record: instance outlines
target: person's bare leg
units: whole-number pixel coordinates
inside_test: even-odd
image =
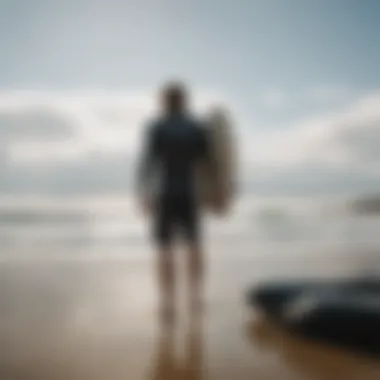
[[[189,293],[189,300],[193,311],[200,311],[202,307],[203,296],[204,274],[204,259],[202,250],[198,244],[193,244],[188,246],[188,277],[189,281],[188,285]]]
[[[176,358],[175,351],[175,336],[174,332],[175,330],[172,325],[164,325],[160,330],[160,334],[158,342],[156,356],[152,373],[151,380],[157,380],[178,379],[178,371]]]
[[[160,294],[160,307],[161,317],[164,323],[173,323],[175,315],[175,273],[173,252],[172,248],[167,246],[168,247],[161,247],[158,253],[158,274]]]
[[[199,313],[191,313],[189,321],[188,329],[186,334],[185,345],[185,353],[182,379],[187,379],[200,380],[204,378],[204,354],[203,329],[202,331],[203,324],[202,315]]]

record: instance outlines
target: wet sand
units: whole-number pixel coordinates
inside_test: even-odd
[[[351,260],[338,254],[324,253],[311,254],[306,258],[300,255],[237,255],[233,246],[224,249],[227,254],[219,254],[215,249],[208,261],[207,305],[202,319],[191,318],[186,311],[186,302],[178,303],[179,315],[175,329],[162,329],[157,319],[153,260],[148,255],[132,260],[110,257],[105,253],[92,260],[74,259],[72,255],[59,259],[30,259],[22,261],[4,260],[0,265],[0,379],[9,380],[87,380],[109,379],[116,380],[165,380],[178,379],[191,380],[270,379],[375,380],[380,379],[380,362],[330,347],[312,343],[290,335],[272,326],[244,304],[244,292],[248,286],[261,280],[279,277],[333,277],[348,275],[354,266]]]

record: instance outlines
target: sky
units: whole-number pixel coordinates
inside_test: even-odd
[[[0,0],[0,135],[1,173],[0,194],[34,192],[123,191],[130,187],[144,121],[154,112],[157,89],[166,79],[177,78],[184,80],[193,91],[194,108],[205,111],[214,104],[222,104],[229,108],[234,121],[240,150],[240,179],[242,190],[251,194],[280,195],[359,194],[376,192],[380,185],[378,146],[380,142],[380,78],[377,71],[380,66],[380,3],[376,0],[135,0]]]

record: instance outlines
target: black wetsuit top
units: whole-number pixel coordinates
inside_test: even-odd
[[[198,212],[195,183],[195,169],[200,160],[206,160],[210,157],[209,152],[210,151],[206,131],[201,122],[186,114],[174,114],[163,118],[156,120],[149,126],[146,138],[142,165],[139,172],[139,191],[143,192],[152,186],[156,187],[157,214],[156,222],[156,237],[163,243],[168,243],[172,236],[172,228],[180,224],[189,239],[194,242],[198,236],[197,220]]]

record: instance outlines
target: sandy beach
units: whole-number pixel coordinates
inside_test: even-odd
[[[281,251],[272,246],[268,252],[259,251],[254,254],[241,254],[232,243],[222,248],[217,245],[210,245],[208,260],[207,306],[202,320],[192,319],[186,311],[186,302],[180,302],[178,320],[174,330],[161,329],[156,314],[156,297],[153,256],[148,255],[148,247],[141,247],[141,256],[108,255],[105,250],[94,256],[90,251],[76,256],[71,252],[61,256],[30,257],[18,260],[4,259],[0,266],[0,302],[2,313],[0,324],[0,377],[5,380],[40,379],[53,380],[100,379],[157,380],[186,379],[191,380],[226,379],[315,379],[374,380],[380,378],[380,364],[372,359],[334,348],[312,343],[293,336],[270,325],[245,304],[244,294],[248,287],[266,279],[315,277],[323,278],[353,275],[357,266],[357,258],[340,252],[312,252],[306,257],[295,250]]]

